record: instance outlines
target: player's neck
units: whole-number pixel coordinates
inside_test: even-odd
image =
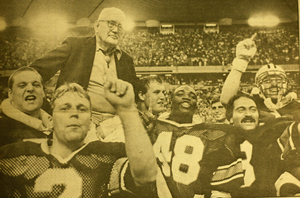
[[[51,147],[50,148],[50,153],[54,155],[57,155],[64,159],[68,157],[75,151],[82,147],[84,145],[83,141],[81,144],[75,143],[77,144],[67,144],[69,145],[64,144],[56,139],[57,140],[53,139],[53,142]]]
[[[230,124],[230,122],[226,119],[222,119],[224,120],[217,120],[216,123],[219,124]]]
[[[36,110],[36,111],[28,113],[28,115],[29,115],[36,118],[41,119],[41,111],[40,110]]]
[[[171,113],[169,117],[169,120],[171,120],[181,124],[186,123],[192,123],[193,118],[192,116],[184,115],[175,114],[173,113],[174,114]]]
[[[137,108],[140,112],[145,113],[148,111],[148,110],[144,102],[141,102],[137,103]]]

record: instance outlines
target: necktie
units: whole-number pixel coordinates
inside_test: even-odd
[[[115,48],[109,51],[106,51],[106,52],[103,50],[99,48],[98,52],[100,50],[101,50],[104,56],[104,58],[107,64],[107,67],[105,69],[105,78],[104,76],[105,81],[110,81],[114,79],[113,75],[114,76],[112,71],[111,70],[109,66],[109,64],[111,61],[111,57],[114,53],[116,50]]]
[[[111,55],[114,54],[115,50],[115,49],[108,51],[105,52],[105,51],[99,48],[99,50],[101,50],[105,57],[105,61],[107,62],[107,68],[109,68],[109,64],[111,61]]]

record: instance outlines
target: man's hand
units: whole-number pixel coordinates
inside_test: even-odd
[[[249,61],[252,59],[255,54],[257,50],[254,40],[256,38],[257,34],[256,32],[252,37],[244,40],[238,43],[237,47],[236,48],[236,58],[237,58]]]
[[[245,72],[249,62],[253,57],[255,54],[257,50],[254,40],[257,35],[257,33],[255,33],[251,38],[243,40],[244,41],[239,42],[236,48],[236,57],[234,60],[232,64],[233,65],[232,69],[239,70],[237,71]]]
[[[116,109],[117,110],[124,110],[136,109],[134,99],[134,94],[132,85],[130,83],[117,79],[115,80],[106,82],[104,86],[104,91],[105,97]]]
[[[148,112],[144,112],[146,113],[142,113],[140,116],[142,120],[142,122],[147,132],[152,130],[154,126],[154,122],[156,121],[156,118],[152,113]]]

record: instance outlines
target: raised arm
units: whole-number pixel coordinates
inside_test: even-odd
[[[129,160],[131,173],[135,181],[136,185],[141,185],[151,182],[155,181],[157,171],[156,160],[150,140],[144,128],[138,113],[134,100],[134,94],[132,86],[130,83],[120,80],[116,80],[112,82],[107,82],[104,87],[105,89],[105,96],[108,101],[115,107],[123,125],[125,137],[125,146],[127,155]]]
[[[223,105],[226,105],[231,98],[238,92],[242,75],[246,70],[249,62],[251,59],[255,54],[257,49],[253,39],[257,36],[256,32],[251,38],[247,39],[244,40],[239,43],[238,44],[236,48],[236,57],[233,61],[232,64],[232,68],[224,84],[220,100]]]

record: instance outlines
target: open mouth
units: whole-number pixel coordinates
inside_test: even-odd
[[[110,37],[114,39],[118,39],[118,36],[114,35],[109,35]]]
[[[32,95],[27,96],[25,97],[25,101],[32,101],[36,100],[36,96]]]
[[[222,116],[224,114],[215,114],[215,116]]]
[[[157,104],[162,105],[164,105],[164,101],[161,101],[157,102]]]
[[[181,105],[183,108],[189,108],[191,105],[187,102],[182,102]]]
[[[247,118],[242,119],[241,123],[255,123],[255,120],[251,117]]]
[[[81,127],[77,124],[70,124],[72,125],[67,125],[67,127]]]
[[[274,93],[275,91],[276,93],[280,91],[280,88],[276,87],[273,87],[269,88],[269,91]]]

